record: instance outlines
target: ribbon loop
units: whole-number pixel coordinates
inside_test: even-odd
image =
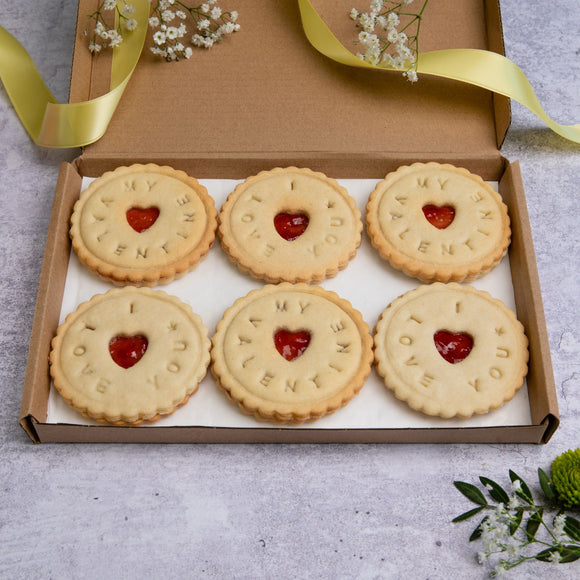
[[[464,82],[486,89],[511,98],[526,107],[555,132],[565,138],[576,143],[580,143],[580,125],[563,125],[556,122],[549,117],[540,104],[529,82],[520,68],[504,56],[493,52],[475,49],[449,49],[422,53],[418,55],[417,73],[427,74]],[[313,7],[309,0],[298,0],[304,31],[309,41],[320,53],[337,62],[349,66],[394,71],[393,67],[376,66],[362,60],[346,49],[334,35]]]
[[[139,23],[137,29],[128,36],[115,51],[113,59],[111,91],[100,97],[79,103],[65,104],[58,103],[44,82],[30,56],[18,41],[0,26],[0,78],[20,120],[33,141],[40,146],[56,148],[71,148],[84,146],[96,141],[104,135],[125,89],[138,62],[145,42],[150,5],[147,0],[133,0],[135,11],[133,16]]]

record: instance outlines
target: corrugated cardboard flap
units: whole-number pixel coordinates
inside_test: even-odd
[[[530,360],[527,380],[531,406],[532,420],[534,424],[546,424],[545,440],[548,440],[559,425],[559,412],[550,354],[548,346],[549,342],[546,326],[539,279],[536,266],[536,261],[529,221],[519,162],[509,163],[499,184],[499,190],[510,209],[512,236],[510,252],[510,264],[513,280],[526,280],[527,284],[514,284],[514,291],[517,307],[517,316],[524,326],[529,339]]]
[[[46,245],[38,292],[24,383],[20,417],[20,424],[33,440],[37,440],[35,424],[45,420],[50,384],[48,365],[50,342],[56,331],[60,317],[61,299],[64,289],[69,252],[68,230],[69,218],[72,211],[72,203],[63,203],[68,197],[62,193],[71,189],[80,190],[81,178],[74,166],[68,163],[62,163],[57,184]]]
[[[145,50],[105,137],[85,149],[80,165],[84,174],[96,174],[128,160],[165,163],[170,159],[181,168],[194,169],[197,177],[238,177],[265,166],[314,163],[316,169],[326,170],[338,177],[369,176],[369,168],[394,157],[408,161],[444,159],[482,172],[483,163],[499,163],[499,147],[509,123],[509,100],[470,85],[424,75],[418,83],[411,84],[398,73],[357,69],[340,65],[318,53],[307,40],[302,29],[297,4],[292,0],[237,0],[242,30],[209,50],[196,50],[192,59],[168,64]],[[481,48],[503,53],[498,1],[442,0],[427,8],[421,30],[421,51],[448,48]],[[110,72],[110,59],[99,57],[92,62],[87,61],[86,39],[81,36],[76,44],[71,91],[72,97],[93,97],[106,90]],[[348,15],[353,3],[345,0],[314,0],[315,7],[341,41],[356,52],[357,30]],[[95,0],[80,0],[78,35],[82,35],[86,16]]]

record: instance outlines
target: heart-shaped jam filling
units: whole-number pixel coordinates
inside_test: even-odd
[[[148,345],[148,341],[146,337],[142,335],[126,336],[120,335],[112,338],[109,344],[109,352],[114,362],[122,368],[127,369],[133,366],[141,360],[147,349]]]
[[[309,218],[306,214],[300,213],[293,214],[281,212],[274,217],[274,225],[279,235],[284,239],[288,241],[293,241],[302,235],[308,226],[309,222]]]
[[[448,363],[455,364],[461,362],[469,355],[473,347],[474,342],[472,336],[463,332],[456,333],[445,330],[439,330],[434,335],[434,342],[438,352]]]
[[[311,336],[309,332],[303,330],[293,332],[285,329],[281,329],[276,332],[274,336],[274,342],[277,350],[287,361],[292,361],[301,356],[309,346]]]
[[[160,213],[159,208],[155,207],[140,208],[138,207],[133,207],[126,211],[126,219],[129,224],[136,232],[140,233],[150,228],[156,221]]]
[[[429,221],[430,224],[439,229],[445,229],[453,222],[455,215],[455,209],[451,206],[438,206],[431,204],[429,204],[422,207],[425,218]]]

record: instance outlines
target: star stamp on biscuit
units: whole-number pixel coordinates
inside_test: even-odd
[[[510,221],[507,208],[500,195],[480,177],[462,168],[431,162],[400,167],[379,182],[369,198],[366,215],[367,231],[372,244],[393,267],[424,282],[461,282],[473,280],[484,275],[497,265],[506,253],[511,239]]]

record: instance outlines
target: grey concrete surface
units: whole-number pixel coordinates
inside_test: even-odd
[[[452,524],[450,519],[471,507],[451,484],[457,478],[475,483],[480,474],[507,485],[510,467],[536,487],[536,468],[548,470],[554,456],[580,443],[580,378],[579,275],[580,149],[547,130],[530,112],[514,102],[512,124],[502,150],[506,157],[521,163],[540,277],[562,423],[549,445],[312,445],[300,446],[32,445],[17,423],[29,340],[51,205],[60,161],[73,159],[79,152],[40,149],[31,143],[18,121],[4,91],[0,87],[0,293],[1,297],[0,512],[0,578],[420,578],[484,578],[486,570],[475,562],[478,547],[467,542],[474,523]],[[507,55],[524,70],[547,112],[560,122],[580,122],[580,6],[577,0],[531,1],[501,1]],[[74,0],[0,0],[0,23],[23,42],[59,101],[67,97],[75,14]],[[580,563],[555,568],[541,563],[526,563],[511,575],[515,578],[579,578]]]

